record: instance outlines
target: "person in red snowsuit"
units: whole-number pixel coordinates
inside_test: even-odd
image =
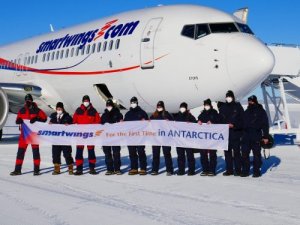
[[[33,100],[32,96],[28,93],[25,97],[25,103],[24,107],[19,110],[16,120],[16,124],[20,125],[23,124],[24,120],[30,120],[30,123],[34,123],[37,121],[42,122],[46,122],[47,120],[47,116],[37,105]],[[13,176],[22,175],[21,171],[24,158],[26,150],[28,146],[28,145],[25,141],[23,134],[22,130],[19,139],[19,143],[17,155],[16,159],[15,170],[9,174]],[[34,166],[34,175],[40,175],[40,161],[39,145],[33,144],[32,143],[32,147]]]
[[[100,124],[101,122],[101,118],[95,108],[91,104],[89,96],[85,95],[82,100],[82,103],[80,107],[78,107],[73,116],[73,123],[76,124]],[[77,145],[76,157],[76,171],[73,175],[82,175],[83,173],[83,154],[84,146],[82,145]],[[97,174],[96,170],[95,169],[96,160],[95,151],[95,146],[89,145],[87,146],[88,152],[89,166],[90,170],[89,173],[93,175]]]

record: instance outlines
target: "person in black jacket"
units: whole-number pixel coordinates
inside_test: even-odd
[[[120,169],[121,165],[121,154],[120,156],[121,147],[119,146],[103,146],[103,151],[105,155],[105,160],[107,168],[107,173],[106,171],[105,175],[111,175],[115,174],[120,175],[122,174]],[[123,116],[120,112],[120,110],[116,107],[111,99],[108,99],[106,103],[106,108],[101,118],[102,118],[101,123],[103,124],[108,123],[110,124],[117,123],[123,120]]]
[[[222,104],[219,111],[221,118],[223,124],[229,124],[229,141],[228,150],[224,151],[226,164],[226,171],[222,174],[225,176],[229,176],[233,175],[240,176],[241,172],[241,140],[243,124],[243,115],[244,111],[240,103],[235,101],[235,97],[233,92],[229,90],[226,94],[226,103]],[[234,170],[235,167],[235,172]]]
[[[190,176],[195,175],[195,161],[193,149],[177,147],[176,149],[177,151],[177,156],[178,168],[177,175],[181,176],[185,174],[185,167],[186,159],[187,157],[188,167],[188,175]],[[197,122],[195,118],[190,112],[188,109],[188,104],[184,102],[180,104],[180,110],[176,116],[175,117],[175,121],[182,122],[186,122],[195,123]]]
[[[131,175],[137,175],[135,174],[145,175],[148,173],[146,172],[147,166],[147,159],[145,151],[145,146],[128,146],[129,153],[129,157],[131,162],[131,168],[128,174]],[[148,116],[146,112],[139,106],[138,105],[138,100],[136,97],[132,97],[130,101],[131,106],[130,109],[125,115],[124,121],[133,121],[148,120]],[[138,161],[139,159],[140,167],[140,171],[138,171]]]
[[[54,145],[52,147],[52,155],[54,167],[54,171],[53,171],[52,175],[57,175],[61,173],[60,171],[61,159],[61,154],[63,151],[63,155],[68,166],[68,171],[70,175],[73,175],[73,165],[74,161],[72,155],[72,146]],[[71,116],[65,111],[64,106],[62,102],[58,102],[56,105],[56,112],[51,114],[50,119],[50,124],[61,124],[68,125],[72,124],[73,120]]]
[[[169,146],[152,146],[152,157],[153,155],[152,164],[152,170],[151,175],[158,175],[159,168],[160,162],[160,151],[161,147],[162,147],[165,160],[167,175],[168,176],[174,175],[173,174],[173,163],[171,153],[171,147]],[[153,120],[174,120],[172,115],[170,114],[165,110],[165,106],[163,101],[159,101],[157,104],[157,108],[155,112],[151,115],[150,119]]]
[[[217,160],[217,150],[202,150],[201,148],[200,153],[201,157],[201,163],[203,171],[200,175],[203,176],[215,176],[216,172]],[[198,122],[201,126],[202,124],[203,123],[212,124],[216,124],[221,122],[220,117],[218,113],[213,107],[210,99],[208,99],[204,101],[204,109],[198,117]]]
[[[267,136],[269,135],[269,127],[268,118],[266,112],[260,104],[259,104],[255,95],[253,95],[248,98],[248,107],[244,114],[244,130],[242,138],[242,172],[241,176],[245,177],[249,176],[250,168],[250,160],[249,156],[252,149],[253,155],[253,177],[260,177],[261,173],[260,169],[262,164],[261,155],[261,141],[263,141],[266,145],[268,142]]]

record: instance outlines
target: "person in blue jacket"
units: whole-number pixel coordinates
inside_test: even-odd
[[[146,172],[147,166],[147,159],[145,151],[145,146],[128,146],[130,162],[131,162],[131,168],[128,174],[131,175],[135,175],[139,174],[141,175],[145,175],[148,173]],[[124,121],[137,121],[148,120],[148,116],[146,112],[138,105],[138,100],[136,97],[132,97],[130,101],[130,109],[125,115]],[[139,159],[140,167],[140,172],[138,169],[138,161]]]
[[[194,149],[188,148],[176,147],[177,153],[177,157],[178,167],[177,176],[181,176],[185,174],[185,170],[186,160],[187,158],[188,170],[188,175],[190,176],[195,175],[195,166]],[[196,118],[192,115],[188,109],[188,104],[184,102],[180,104],[179,112],[177,113],[175,117],[175,121],[182,122],[195,123],[197,122]]]
[[[120,150],[121,152],[121,147],[119,146],[103,146],[103,151],[105,155],[105,159],[107,170],[105,174],[106,175],[114,175],[112,174],[122,175],[121,168],[120,170],[121,164],[121,155]],[[106,100],[106,108],[104,112],[101,117],[101,124],[105,124],[107,123],[112,124],[121,122],[123,120],[123,116],[120,111],[115,105],[111,99]]]
[[[169,146],[152,146],[152,157],[153,155],[152,164],[152,170],[151,175],[158,175],[160,162],[160,151],[162,147],[163,151],[163,152],[165,160],[167,175],[168,176],[169,176],[173,175],[174,171],[173,170],[173,163],[171,153],[171,147]],[[164,102],[162,101],[158,101],[156,111],[151,115],[150,119],[153,120],[174,120],[172,115],[166,111]]]
[[[215,176],[216,172],[217,160],[217,150],[211,150],[213,149],[205,150],[201,149],[200,152],[201,158],[200,156],[203,172],[199,175],[204,176]],[[201,126],[203,124],[201,123],[212,124],[217,124],[221,122],[220,117],[218,113],[213,107],[210,99],[208,99],[204,101],[204,109],[198,117],[198,122]]]
[[[254,94],[248,98],[248,106],[244,114],[244,126],[242,140],[242,172],[241,177],[245,177],[249,176],[250,170],[250,153],[252,149],[253,155],[253,177],[261,177],[261,167],[262,163],[261,154],[261,141],[263,141],[266,145],[268,142],[269,128],[269,124],[267,115],[262,105],[258,103],[257,98]]]
[[[228,150],[224,151],[226,164],[226,171],[222,174],[225,176],[232,176],[230,175],[241,176],[241,140],[243,125],[243,116],[244,110],[240,103],[235,101],[235,97],[233,92],[230,89],[226,94],[226,102],[220,106],[219,113],[223,124],[229,124],[229,141]]]
[[[72,148],[71,146],[57,145],[53,145],[52,148],[52,155],[54,167],[53,175],[57,175],[61,173],[60,171],[61,159],[61,154],[63,151],[63,155],[68,166],[68,169],[69,175],[73,175],[73,165],[74,161],[72,155]],[[60,124],[69,125],[73,123],[73,120],[69,113],[65,111],[64,106],[62,102],[58,102],[56,105],[56,112],[52,113],[50,117],[50,124]]]

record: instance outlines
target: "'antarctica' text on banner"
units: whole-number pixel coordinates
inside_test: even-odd
[[[85,145],[108,146],[144,145],[151,146],[153,145],[162,146],[183,147],[201,149],[228,150],[229,125],[224,124],[205,124],[201,125],[193,123],[166,121],[142,121],[122,122],[114,124],[108,124],[102,125],[98,124],[88,125],[63,125],[42,123],[38,122],[31,124],[26,120],[22,126],[22,133],[25,139],[28,144],[40,144],[63,145]]]

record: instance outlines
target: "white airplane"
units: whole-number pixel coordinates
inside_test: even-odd
[[[29,39],[0,47],[0,130],[4,125],[9,111],[15,113],[23,105],[25,94],[31,93],[40,107],[50,113],[58,101],[63,101],[68,111],[72,113],[80,104],[83,95],[89,95],[94,106],[101,112],[105,109],[105,101],[109,98],[113,98],[122,109],[128,109],[129,99],[133,96],[138,97],[140,106],[148,112],[154,111],[157,101],[164,100],[168,111],[177,112],[180,103],[186,101],[191,108],[201,106],[204,99],[209,98],[215,101],[223,100],[226,91],[230,89],[234,91],[238,99],[242,98],[267,77],[274,67],[274,56],[265,44],[255,37],[250,28],[241,20],[234,16],[212,8],[193,5],[176,5],[143,9],[136,11],[127,12]]]

